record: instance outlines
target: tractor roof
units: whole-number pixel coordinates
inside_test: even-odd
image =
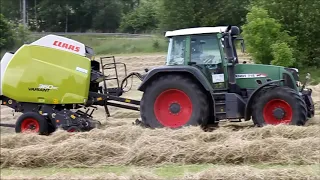
[[[224,32],[226,30],[227,26],[220,26],[216,27],[204,27],[190,28],[177,30],[171,31],[167,31],[165,35],[165,37],[179,36],[184,35],[200,34],[213,33],[217,33]]]

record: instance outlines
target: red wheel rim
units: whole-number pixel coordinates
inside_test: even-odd
[[[192,114],[192,103],[190,99],[187,94],[180,90],[174,89],[170,89],[161,93],[157,98],[154,105],[154,112],[156,117],[161,124],[166,127],[175,128],[185,125],[189,120]]]
[[[36,133],[39,132],[40,126],[37,120],[32,118],[27,118],[26,120],[25,118],[21,124],[21,132],[32,132]]]
[[[265,106],[263,111],[263,115],[264,119],[267,124],[275,125],[282,124],[288,124],[291,122],[293,115],[292,109],[290,105],[285,101],[280,99],[276,99],[269,101]],[[279,119],[273,115],[274,111],[278,108],[283,110],[282,111],[284,112],[283,118]]]

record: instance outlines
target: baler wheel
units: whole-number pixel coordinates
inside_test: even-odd
[[[185,126],[191,126],[206,125],[210,115],[208,98],[202,87],[196,82],[189,77],[177,74],[170,74],[168,75],[164,75],[152,81],[145,90],[140,103],[141,109],[140,111],[143,124],[147,125],[148,127],[155,128],[167,127],[170,128],[179,128]]]
[[[252,118],[254,122],[257,126],[274,125],[282,124],[299,125],[304,125],[307,119],[307,110],[306,105],[304,101],[298,92],[288,87],[281,86],[283,87],[277,87],[269,88],[264,91],[262,91],[256,99],[253,105],[253,110]]]
[[[75,126],[72,126],[68,128],[67,131],[68,132],[72,133],[75,132],[81,132],[80,128],[79,128]]]
[[[48,123],[46,119],[42,116],[39,114],[35,112],[29,112],[22,114],[17,120],[15,128],[16,133],[24,133],[29,132],[33,133],[42,134],[40,135],[48,134]]]

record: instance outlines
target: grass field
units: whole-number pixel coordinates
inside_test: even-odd
[[[201,165],[166,165],[154,167],[117,166],[109,166],[94,168],[36,168],[31,171],[28,169],[10,170],[6,169],[2,170],[1,175],[7,177],[4,179],[15,179],[21,177],[25,179],[42,179],[44,176],[47,179],[56,179],[60,178],[67,179],[137,179],[135,180],[142,179],[188,179],[201,180],[208,179],[233,179],[235,180],[240,178],[251,179],[312,179],[312,177],[320,177],[320,170],[317,165],[305,166],[274,166],[272,167],[263,165],[241,166],[235,165],[235,166],[205,164]]]
[[[167,51],[168,43],[166,38],[162,36],[156,35],[151,35],[147,37],[143,36],[134,37],[118,36],[91,35],[66,35],[65,37],[73,39],[83,43],[93,48],[97,55],[105,54],[103,55],[116,54],[144,54],[157,53],[162,52],[162,53]],[[35,35],[30,37],[29,42],[34,41],[42,36]]]

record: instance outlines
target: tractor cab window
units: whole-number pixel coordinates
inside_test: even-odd
[[[194,35],[192,36],[191,37],[191,61],[196,63],[199,64],[217,65],[222,63],[222,60],[219,45],[220,47],[220,42],[216,36],[217,35]]]
[[[166,64],[169,65],[182,65],[184,64],[185,56],[185,52],[186,38],[183,36],[178,36],[176,37],[170,38],[169,41],[168,53],[167,60]]]

